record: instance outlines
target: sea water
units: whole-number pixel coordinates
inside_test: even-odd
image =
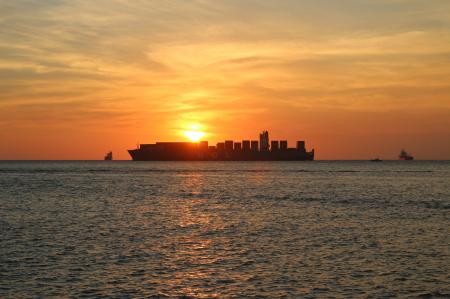
[[[151,162],[109,161],[93,162],[6,162],[0,162],[0,297],[153,297],[234,298],[392,297],[436,297],[449,295],[450,162],[388,161],[378,163],[359,161],[331,162]]]

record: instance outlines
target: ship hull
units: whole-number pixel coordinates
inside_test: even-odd
[[[306,152],[296,150],[288,151],[254,152],[248,151],[250,152],[241,151],[237,152],[233,151],[229,152],[216,152],[212,153],[204,152],[189,151],[181,153],[175,153],[152,150],[134,149],[128,151],[133,161],[310,161],[314,160],[314,151]]]

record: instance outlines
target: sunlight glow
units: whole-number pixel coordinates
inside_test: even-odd
[[[193,142],[198,142],[204,135],[204,133],[203,132],[193,131],[185,131],[184,133],[186,137],[190,139]]]
[[[193,142],[197,142],[206,134],[203,132],[198,130],[200,129],[199,125],[192,125],[190,128],[190,130],[184,131],[184,135],[191,141]]]

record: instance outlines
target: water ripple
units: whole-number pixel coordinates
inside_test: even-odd
[[[448,285],[449,241],[448,237],[450,197],[449,189],[450,167],[449,162],[377,163],[351,161],[347,162],[292,163],[225,163],[39,162],[0,162],[0,297],[70,297],[93,298],[127,297],[164,298],[250,298],[380,297],[447,298],[450,293]]]

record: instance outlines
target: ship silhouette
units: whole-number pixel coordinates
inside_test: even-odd
[[[256,140],[244,140],[241,142],[236,142],[229,140],[217,143],[216,146],[209,146],[207,141],[202,141],[198,143],[190,142],[157,142],[154,144],[141,144],[135,149],[127,150],[134,161],[301,161],[314,160],[314,149],[306,152],[305,141],[297,141],[296,148],[289,148],[286,140],[279,141],[273,140],[269,142],[269,138],[268,131],[263,131],[260,135],[259,142]]]
[[[414,157],[409,154],[403,149],[402,149],[399,155],[399,160],[414,160]]]
[[[113,160],[112,151],[109,152],[105,155],[104,160]]]

